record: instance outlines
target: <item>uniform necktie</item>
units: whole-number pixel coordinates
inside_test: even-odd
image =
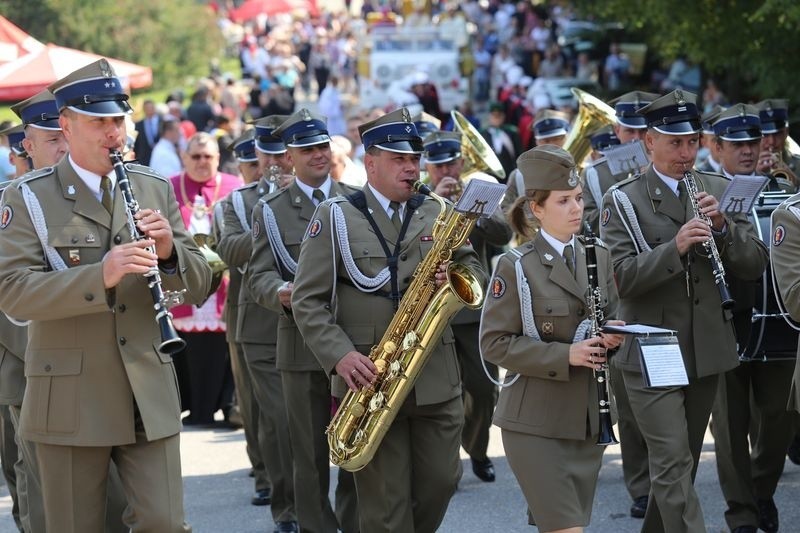
[[[567,267],[572,275],[575,276],[575,263],[574,250],[573,245],[569,244],[564,247],[563,254],[564,259]]]
[[[680,179],[678,183],[678,187],[677,189],[678,193],[678,197],[685,210],[687,202],[688,196],[688,192],[686,188],[686,184],[684,179]]]
[[[391,221],[398,232],[401,230],[402,222],[400,216],[400,203],[395,201],[391,201],[389,206],[392,210]]]
[[[312,193],[312,197],[315,201],[316,206],[317,205],[325,201],[325,194],[319,189],[314,189]]]
[[[102,176],[101,178],[100,189],[102,194],[101,198],[101,202],[103,206],[110,214],[113,213],[113,202],[114,204],[111,182],[110,178],[107,176]]]

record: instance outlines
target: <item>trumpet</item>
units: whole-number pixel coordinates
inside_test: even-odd
[[[735,303],[730,294],[726,280],[724,267],[715,241],[713,235],[701,243],[711,263],[712,271],[721,300],[721,307],[724,309],[732,309]],[[692,172],[686,171],[684,174],[684,182],[686,186],[688,199],[690,201],[692,210],[695,216],[711,227],[711,221],[709,217],[701,212],[699,206],[696,196],[698,192],[696,181]]]

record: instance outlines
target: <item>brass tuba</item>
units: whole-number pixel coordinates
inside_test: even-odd
[[[779,182],[790,186],[796,188],[800,186],[800,182],[795,174],[784,160],[782,151],[771,154],[774,160],[774,168],[769,174]],[[796,157],[800,156],[800,146],[792,137],[787,136],[784,146],[784,150],[792,157]]]
[[[583,168],[585,159],[591,151],[591,144],[588,134],[603,126],[616,124],[616,116],[613,108],[598,98],[574,86],[571,90],[579,104],[579,111],[573,122],[562,149],[567,151],[572,155],[579,171]]]
[[[471,309],[478,309],[484,301],[484,288],[478,277],[466,266],[456,263],[450,263],[447,270],[447,281],[437,288],[435,276],[438,266],[451,258],[453,252],[466,241],[478,218],[478,214],[460,212],[420,182],[415,182],[415,189],[430,196],[440,203],[440,212],[434,223],[433,235],[434,245],[414,271],[413,280],[405,293],[393,318],[379,343],[372,347],[369,356],[377,368],[377,378],[373,386],[361,388],[357,393],[349,389],[326,431],[329,445],[331,462],[348,471],[358,471],[371,460],[434,348],[453,315],[465,306]]]
[[[494,151],[484,138],[464,116],[458,110],[452,110],[451,115],[454,125],[454,129],[462,135],[461,151],[465,162],[460,179],[463,188],[469,180],[476,177],[485,179],[487,175],[492,177],[491,181],[505,178],[505,172]]]

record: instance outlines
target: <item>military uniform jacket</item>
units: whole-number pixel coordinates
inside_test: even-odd
[[[482,315],[480,339],[481,352],[484,358],[520,376],[514,384],[501,390],[494,418],[495,424],[504,429],[547,437],[582,440],[598,432],[599,419],[596,382],[590,368],[569,366],[569,351],[580,323],[588,317],[587,302],[588,280],[585,252],[581,240],[576,238],[576,275],[571,274],[563,259],[541,235],[537,234],[533,240],[500,257],[492,279]],[[609,251],[598,244],[595,248],[598,266],[598,285],[602,293],[601,302],[606,319],[614,318],[618,301]],[[523,321],[515,253],[522,253],[519,261],[530,291],[534,323],[540,339],[526,336]]]
[[[773,211],[771,219],[772,233],[770,251],[770,258],[777,290],[787,312],[795,322],[800,322],[800,269],[798,259],[800,255],[800,194],[796,194],[784,202]],[[788,408],[800,412],[800,368],[796,364],[789,400]]]
[[[104,290],[101,260],[114,244],[131,241],[124,202],[116,186],[113,214],[109,214],[73,170],[66,156],[53,168],[43,169],[20,181],[4,193],[0,234],[0,307],[16,319],[31,320],[29,341],[25,355],[27,384],[21,418],[21,434],[24,439],[60,445],[95,446],[123,445],[135,442],[134,398],[149,441],[178,433],[181,429],[177,381],[171,357],[156,352],[161,340],[150,291],[143,276],[127,275],[113,290]],[[155,208],[168,215],[173,229],[177,266],[172,273],[161,272],[163,290],[184,290],[187,303],[200,303],[210,288],[210,268],[184,227],[170,183],[145,167],[129,164],[125,165],[137,200],[142,208]],[[36,194],[44,215],[49,241],[68,268],[56,271],[43,258],[42,245],[36,233],[21,193],[25,184]]]
[[[236,319],[234,327],[236,342],[273,345],[277,344],[278,314],[257,304],[251,295],[247,285],[248,265],[252,251],[252,213],[260,198],[272,191],[271,183],[263,177],[258,181],[247,185],[232,192],[223,205],[224,213],[224,229],[217,248],[218,253],[230,268],[232,283],[235,274],[241,282],[241,287],[237,293],[236,310]],[[234,207],[234,198],[239,195],[241,202],[239,209]],[[248,225],[244,226],[240,217],[243,213]]]
[[[470,243],[477,254],[482,268],[484,272],[492,272],[490,253],[494,250],[490,247],[501,247],[507,244],[511,238],[512,234],[511,228],[506,222],[501,209],[497,209],[491,217],[479,219],[469,237]],[[456,324],[476,324],[480,322],[481,309],[473,310],[465,308],[456,314],[451,323]]]
[[[695,378],[723,372],[739,365],[730,313],[723,311],[709,260],[696,252],[703,249],[698,245],[683,258],[678,253],[675,237],[682,225],[693,217],[690,201],[685,208],[679,199],[658,176],[650,165],[645,173],[619,183],[605,194],[601,216],[601,237],[612,253],[620,301],[619,318],[629,323],[654,325],[678,331],[679,343],[688,376]],[[727,217],[726,231],[714,237],[727,275],[751,281],[760,277],[766,265],[767,257],[766,248],[745,216]],[[698,191],[705,191],[720,199],[728,182],[723,176],[695,171]],[[624,193],[629,199],[641,230],[642,237],[651,251],[644,250],[628,227],[629,222],[616,190]],[[615,357],[624,369],[640,371],[638,352],[633,342],[627,342]]]
[[[281,347],[277,354],[277,368],[281,370],[302,371],[320,371],[320,365],[298,329],[293,311],[283,307],[278,297],[278,291],[285,283],[294,281],[295,275],[276,255],[280,256],[271,246],[263,214],[263,203],[267,204],[274,214],[281,240],[292,261],[299,262],[301,241],[316,209],[313,203],[294,181],[287,188],[273,193],[262,199],[253,210],[252,250],[246,283],[251,297],[258,305],[278,314],[278,343]],[[349,194],[357,189],[332,181],[330,192],[331,197]]]
[[[16,325],[9,320],[5,314],[0,311],[0,405],[6,405],[21,406],[25,387],[24,366],[24,354],[27,343],[27,327]],[[8,186],[11,182],[7,181],[0,184],[0,191]]]
[[[338,361],[348,352],[356,350],[365,355],[380,341],[395,312],[392,300],[386,296],[390,293],[390,281],[378,288],[385,295],[363,292],[354,286],[343,263],[337,234],[335,248],[332,244],[331,210],[333,201],[329,201],[320,205],[301,251],[292,300],[294,315],[303,336],[327,374],[333,375]],[[452,330],[447,327],[420,374],[414,386],[416,405],[428,405],[447,401],[461,394],[460,377]],[[412,215],[399,251],[398,270],[399,289],[402,294],[409,285],[415,269],[433,246],[432,228],[439,211],[438,203],[428,198]],[[362,212],[344,199],[337,202],[344,215],[350,252],[357,267],[365,276],[374,277],[387,265],[386,255],[372,227]],[[367,204],[390,250],[394,249],[399,234],[367,185],[363,189]],[[471,245],[465,245],[453,252],[452,261],[466,265],[477,275],[482,284],[486,279]]]
[[[595,235],[599,235],[599,225],[600,209],[604,193],[612,186],[628,177],[628,172],[613,175],[610,170],[607,159],[604,157],[592,163],[584,170],[583,183],[584,215],[584,220],[590,224],[591,228]]]

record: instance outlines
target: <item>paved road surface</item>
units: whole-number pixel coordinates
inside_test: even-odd
[[[192,429],[182,433],[182,450],[186,508],[189,521],[197,533],[260,533],[272,531],[266,507],[255,507],[249,504],[253,481],[247,477],[247,461],[244,450],[244,436],[242,431]],[[480,481],[472,474],[467,456],[462,456],[465,473],[450,506],[440,531],[451,533],[492,532],[532,532],[537,530],[526,525],[526,506],[504,456],[498,428],[493,428],[490,453],[497,467],[497,482],[489,484]],[[638,532],[641,522],[628,516],[630,501],[622,482],[619,446],[613,446],[606,451],[595,502],[592,523],[586,533]],[[723,518],[724,506],[716,474],[712,438],[707,435],[697,479],[708,530],[715,533],[727,531]],[[785,471],[776,495],[776,501],[781,513],[781,532],[800,532],[800,468],[787,461]],[[0,489],[0,533],[12,533],[16,530],[10,515],[10,498],[4,484]]]

